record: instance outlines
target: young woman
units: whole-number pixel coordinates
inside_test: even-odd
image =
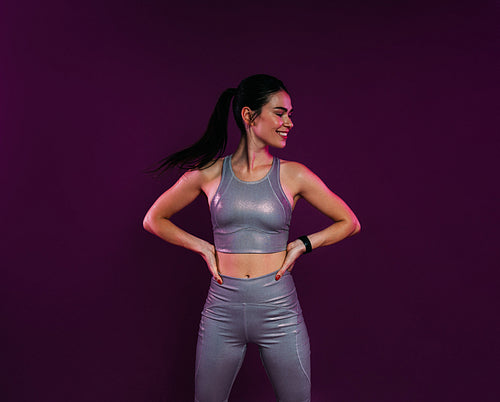
[[[144,220],[144,228],[168,242],[192,250],[203,257],[213,277],[200,322],[196,355],[195,402],[227,402],[234,380],[243,360],[248,342],[256,343],[278,400],[284,402],[310,402],[311,379],[309,339],[290,271],[300,256],[318,247],[330,245],[359,232],[360,225],[352,210],[303,164],[278,159],[270,154],[269,147],[284,148],[293,125],[291,118],[292,106],[289,93],[281,81],[269,75],[259,74],[244,79],[237,88],[226,89],[220,96],[203,137],[195,144],[164,159],[156,171],[163,171],[173,166],[188,169],[186,173],[152,205]],[[208,200],[214,233],[214,245],[189,233],[175,225],[169,218],[189,204],[203,191]],[[287,242],[291,215],[296,203],[302,197],[333,221],[331,225],[315,233]],[[227,121],[231,99],[235,121],[241,132],[241,139],[235,153],[222,158],[227,138]]]

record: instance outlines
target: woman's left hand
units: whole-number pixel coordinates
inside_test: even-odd
[[[301,240],[297,239],[287,245],[287,253],[283,265],[277,273],[275,279],[279,280],[287,270],[291,271],[296,261],[306,250],[306,248],[304,244]]]

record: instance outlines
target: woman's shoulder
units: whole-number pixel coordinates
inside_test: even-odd
[[[282,173],[287,176],[294,177],[299,177],[304,175],[308,175],[311,172],[310,169],[303,164],[299,162],[280,159],[280,169]]]
[[[217,178],[221,175],[223,162],[224,158],[215,159],[198,169],[194,169],[185,173],[190,176],[194,179],[199,181],[202,183],[209,182]]]

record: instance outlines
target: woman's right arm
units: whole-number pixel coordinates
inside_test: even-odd
[[[172,223],[170,219],[173,215],[195,200],[202,190],[202,187],[206,179],[205,172],[198,170],[194,170],[185,173],[174,185],[159,197],[151,207],[144,218],[143,225],[146,230],[156,235],[169,243],[180,246],[195,252],[202,256],[215,279],[220,283],[223,283],[217,268],[214,245],[187,232]]]

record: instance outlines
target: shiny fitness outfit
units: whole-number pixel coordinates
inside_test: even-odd
[[[196,355],[195,382],[195,402],[228,402],[230,391],[244,358],[247,343],[251,342],[258,345],[262,361],[275,392],[277,400],[281,402],[310,402],[310,351],[307,331],[291,274],[287,271],[279,281],[275,280],[276,272],[254,278],[237,278],[221,275],[224,284],[219,285],[213,277],[200,322]],[[274,157],[271,169],[263,179],[251,182],[241,181],[235,176],[231,166],[231,155],[223,160],[221,181],[210,206],[216,249],[221,252],[232,253],[272,253],[286,250],[292,208],[281,187],[279,176],[280,166],[279,159]]]

